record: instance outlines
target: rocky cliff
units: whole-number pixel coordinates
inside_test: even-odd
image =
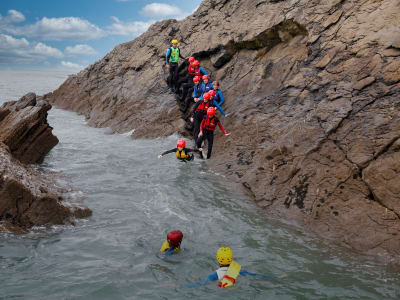
[[[89,209],[63,202],[65,195],[63,189],[57,186],[51,177],[40,173],[27,166],[28,163],[37,163],[42,161],[47,153],[58,143],[58,139],[52,133],[52,129],[47,122],[47,112],[51,107],[48,102],[37,98],[35,94],[31,93],[24,96],[18,101],[6,102],[0,109],[0,231],[5,230],[21,233],[34,226],[73,223],[72,217],[86,217],[92,213]]]
[[[101,60],[69,79],[55,92],[46,96],[55,105],[84,114],[93,126],[110,127],[116,131],[134,131],[134,137],[150,137],[165,136],[177,131],[184,133],[184,123],[180,118],[178,107],[165,83],[162,68],[164,53],[172,38],[178,38],[184,56],[194,55],[219,80],[226,99],[225,109],[230,115],[223,122],[232,133],[231,138],[217,137],[213,166],[244,185],[267,214],[285,222],[294,223],[358,252],[391,258],[399,263],[400,245],[400,115],[400,3],[396,0],[205,0],[194,14],[182,21],[169,20],[156,23],[145,33],[134,41],[118,46]]]

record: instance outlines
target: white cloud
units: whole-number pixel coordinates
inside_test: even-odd
[[[84,44],[80,44],[73,46],[74,47],[70,46],[66,47],[65,52],[68,55],[74,56],[83,55],[96,55],[97,53],[91,46]]]
[[[182,10],[178,7],[162,3],[152,3],[147,5],[141,10],[141,14],[149,17],[158,18],[162,18],[172,16],[181,16],[185,15]]]
[[[13,49],[24,48],[29,46],[29,42],[24,38],[19,39],[8,35],[2,34],[0,34],[0,49],[8,49],[12,50]]]
[[[135,37],[138,36],[147,30],[154,21],[144,22],[138,21],[130,22],[126,22],[120,21],[117,17],[113,16],[114,17],[110,17],[115,21],[112,25],[107,27],[107,33],[111,35],[130,35]]]
[[[43,43],[31,43],[24,38],[19,39],[5,34],[0,34],[0,63],[17,64],[29,64],[42,62],[49,58],[60,58],[64,56],[62,52],[58,49],[54,48]]]
[[[42,43],[39,43],[35,45],[33,49],[33,53],[40,54],[38,55],[49,57],[59,58],[63,57],[63,53],[59,50],[55,48],[48,46]]]
[[[33,24],[19,27],[11,26],[4,28],[7,32],[15,35],[41,39],[42,40],[83,40],[96,39],[105,36],[104,31],[97,26],[84,19],[81,19],[76,17],[54,18],[49,18],[45,17]]]
[[[66,61],[61,61],[61,66],[69,69],[79,69],[79,70],[84,68],[84,66],[74,63]]]
[[[25,17],[21,12],[14,10],[9,10],[7,14],[7,16],[3,17],[0,14],[0,23],[4,24],[7,23],[19,23],[25,21]]]

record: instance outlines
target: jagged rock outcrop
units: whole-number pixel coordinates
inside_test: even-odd
[[[110,126],[116,131],[134,131],[134,137],[166,136],[176,131],[184,132],[176,104],[163,79],[162,67],[165,50],[173,37],[179,39],[184,56],[194,55],[221,81],[226,101],[225,107],[230,116],[223,121],[232,134],[230,138],[217,137],[212,167],[222,171],[245,186],[268,214],[286,222],[295,223],[349,248],[365,253],[392,258],[394,262],[400,263],[400,217],[398,189],[400,185],[399,160],[400,118],[400,6],[397,0],[333,0],[329,1],[309,0],[205,0],[193,15],[180,22],[172,20],[156,23],[144,34],[132,42],[120,45],[98,62],[68,80],[56,91],[46,97],[55,105],[85,114],[92,126]]]
[[[0,141],[7,145],[11,151],[12,155],[24,163],[38,163],[42,162],[46,154],[58,143],[58,139],[52,134],[52,130],[47,121],[47,113],[51,108],[48,102],[43,100],[37,100],[35,93],[29,93],[17,101],[6,102],[0,109]]]
[[[51,107],[46,100],[37,100],[35,94],[31,93],[26,95],[19,100],[5,103],[0,109],[0,231],[4,230],[21,233],[34,226],[73,223],[73,217],[81,218],[89,216],[92,212],[87,208],[65,203],[65,191],[56,185],[52,177],[40,173],[25,165],[27,163],[36,163],[41,162],[46,154],[58,143],[58,139],[52,133],[52,129],[47,122],[47,112]]]

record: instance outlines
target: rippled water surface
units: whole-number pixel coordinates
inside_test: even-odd
[[[400,276],[341,249],[325,245],[294,230],[269,222],[265,215],[243,195],[231,189],[229,183],[222,176],[209,171],[206,163],[196,160],[192,163],[179,163],[172,154],[157,161],[157,153],[174,147],[177,137],[154,140],[132,140],[126,135],[110,135],[108,129],[96,129],[87,127],[83,118],[70,112],[54,109],[50,112],[49,119],[60,142],[50,153],[40,168],[45,171],[57,171],[61,173],[59,180],[72,187],[77,202],[82,202],[94,211],[91,218],[77,222],[76,226],[38,228],[27,236],[0,235],[0,299],[268,299],[400,299]],[[289,274],[285,279],[240,278],[232,290],[218,289],[215,282],[203,287],[190,289],[182,287],[187,283],[201,280],[217,269],[215,254],[218,246],[229,245],[233,249],[236,260],[248,271],[269,274]],[[158,253],[167,231],[180,228],[184,234],[182,253],[166,258]],[[3,82],[11,76],[3,77],[1,72],[0,99],[18,97],[28,91],[14,87],[14,94],[10,86],[18,81]],[[57,82],[42,82],[42,90],[55,88],[65,77],[64,73]]]

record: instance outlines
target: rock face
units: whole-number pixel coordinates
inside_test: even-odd
[[[226,101],[224,107],[229,116],[223,123],[232,134],[230,138],[216,137],[213,166],[244,185],[267,214],[278,218],[285,222],[294,223],[359,252],[391,258],[399,264],[400,260],[399,144],[400,134],[400,6],[398,0],[332,0],[328,1],[312,0],[205,0],[193,15],[180,22],[169,20],[154,24],[148,31],[134,41],[119,46],[101,60],[68,80],[56,91],[45,98],[58,106],[85,114],[92,126],[110,126],[116,131],[129,131],[135,129],[134,137],[156,137],[184,131],[179,122],[178,106],[166,86],[162,69],[163,57],[171,39],[178,38],[184,56],[194,55],[201,60],[202,66],[211,71],[213,77],[220,80]]]
[[[12,155],[24,163],[38,163],[42,162],[46,154],[58,143],[58,139],[52,133],[52,129],[47,122],[47,111],[51,109],[51,105],[46,101],[42,100],[37,101],[35,93],[29,93],[23,97],[18,101],[6,102],[0,109],[0,141],[7,145],[11,151]]]
[[[0,109],[0,231],[6,230],[21,234],[33,226],[72,223],[72,217],[85,217],[91,214],[90,210],[83,207],[70,205],[66,206],[62,203],[64,191],[56,186],[51,178],[34,170],[22,163],[34,163],[41,162],[46,154],[58,143],[58,139],[52,134],[52,129],[47,122],[47,112],[51,107],[47,101],[41,100],[37,101],[35,94],[31,93],[23,97],[19,101],[7,102]]]

